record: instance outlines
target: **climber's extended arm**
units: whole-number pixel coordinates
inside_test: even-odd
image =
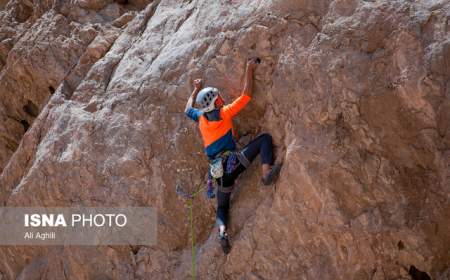
[[[197,95],[201,88],[202,84],[202,80],[201,79],[198,79],[194,80],[194,89],[187,103],[185,108],[185,112],[186,116],[197,122],[202,113],[201,111],[195,108],[194,109],[195,102]]]
[[[201,79],[198,79],[194,80],[194,89],[186,105],[185,109],[185,113],[188,113],[189,109],[193,108],[195,104],[195,102],[197,95],[201,88],[202,84],[202,80]]]
[[[260,60],[257,58],[252,58],[247,61],[245,73],[245,81],[244,88],[242,92],[242,95],[252,96],[253,78],[253,74],[257,64],[258,64]]]
[[[235,116],[247,105],[251,98],[252,93],[253,75],[255,69],[260,60],[258,58],[248,59],[246,66],[245,75],[245,81],[244,88],[240,96],[230,104],[223,107],[222,112],[223,116],[231,118]]]

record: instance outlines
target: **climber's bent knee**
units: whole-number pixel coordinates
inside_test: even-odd
[[[251,163],[255,159],[258,154],[260,154],[262,164],[266,164],[273,165],[273,145],[272,136],[267,133],[263,133],[257,137],[249,143],[243,148],[242,153],[247,159]]]

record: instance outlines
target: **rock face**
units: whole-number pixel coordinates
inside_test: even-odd
[[[202,77],[208,85],[219,87],[229,102],[240,93],[246,58],[257,56],[263,59],[255,74],[254,99],[235,121],[243,144],[262,131],[271,133],[277,146],[277,158],[284,163],[280,178],[274,187],[262,187],[257,162],[240,178],[234,194],[231,215],[232,252],[225,257],[217,244],[214,226],[215,202],[201,196],[194,204],[198,257],[198,279],[410,279],[408,272],[412,266],[435,279],[448,279],[450,268],[450,35],[449,31],[450,3],[446,1],[279,0],[267,1],[174,1],[41,1],[11,0],[0,13],[0,204],[5,206],[152,206],[158,209],[158,245],[150,247],[0,247],[0,279],[188,279],[190,275],[189,232],[186,207],[174,192],[176,180],[193,187],[203,182],[207,166],[196,125],[185,117],[183,111],[194,78]]]

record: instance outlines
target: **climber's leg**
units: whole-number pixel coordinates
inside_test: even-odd
[[[272,138],[268,133],[263,133],[246,145],[242,151],[242,153],[248,161],[248,164],[254,160],[258,154],[260,154],[262,167],[262,180],[265,185],[268,185],[275,181],[281,169],[281,165],[277,165],[273,166],[273,145]]]
[[[243,154],[247,159],[250,164],[256,157],[259,153],[261,160],[263,177],[267,176],[271,169],[273,162],[273,145],[272,138],[268,133],[263,133],[249,143],[244,147],[242,151]]]
[[[226,242],[228,245],[228,238],[226,234],[226,229],[228,221],[228,216],[230,205],[230,198],[232,189],[235,181],[239,174],[243,172],[245,168],[242,164],[238,164],[232,173],[224,173],[223,177],[215,182],[222,187],[217,190],[217,203],[216,222],[218,226],[219,230],[219,234],[221,238],[221,244],[223,238],[227,238]]]
[[[273,144],[271,134],[263,133],[254,139],[245,146],[242,150],[242,152],[249,162],[251,162],[255,159],[258,154],[260,154],[261,160],[262,165],[271,166],[273,163]]]
[[[231,192],[229,193],[225,193],[219,190],[217,190],[217,207],[216,218],[216,222],[219,228],[220,229],[225,230],[227,225],[228,220],[228,216],[230,200]]]
[[[226,232],[226,226],[228,221],[228,217],[230,200],[231,192],[225,193],[219,190],[217,192],[217,205],[216,222],[218,226],[219,232],[219,238],[220,244],[224,253],[227,254],[230,252],[231,248],[229,242],[228,236]]]
[[[232,173],[224,173],[223,177],[215,182],[223,187],[217,190],[217,205],[216,222],[220,229],[224,229],[227,227],[229,206],[230,204],[230,199],[232,188],[236,179],[239,175],[241,173],[246,169],[242,164],[238,164]],[[224,192],[225,189],[228,192]]]

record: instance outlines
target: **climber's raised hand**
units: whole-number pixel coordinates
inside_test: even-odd
[[[247,60],[247,63],[246,68],[251,71],[255,70],[257,66],[260,62],[260,59],[258,58],[251,58]]]
[[[193,82],[195,89],[200,90],[202,86],[202,79],[195,79]]]
[[[252,94],[253,76],[254,70],[259,62],[260,64],[260,59],[258,58],[251,58],[247,60],[246,66],[245,81],[244,88],[242,92],[243,95],[246,95],[251,96]]]
[[[194,107],[195,105],[196,96],[201,89],[202,85],[202,79],[196,79],[193,81],[194,87],[194,89],[186,105],[185,109],[185,113],[186,113],[190,110],[189,109]]]

